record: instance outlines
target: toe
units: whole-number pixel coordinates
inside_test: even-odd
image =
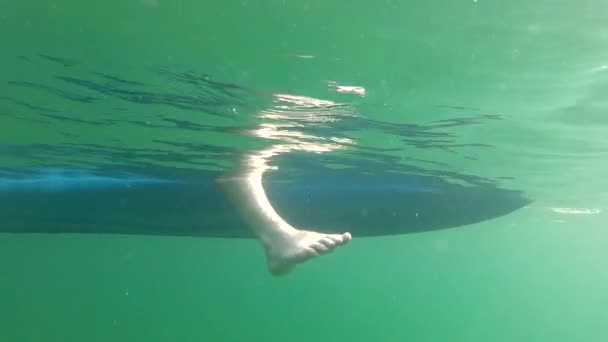
[[[349,241],[353,239],[352,238],[351,234],[348,232],[341,234],[341,237],[344,243],[349,242]]]
[[[329,248],[324,244],[321,242],[320,241],[313,243],[311,246],[316,252],[321,253],[327,252]]]
[[[331,237],[327,236],[322,239],[319,241],[327,247],[330,248],[332,248],[336,246],[337,242],[332,239]]]
[[[326,238],[331,240],[336,244],[341,244],[343,241],[343,237],[341,235],[335,234],[330,234],[332,235],[328,235]]]
[[[293,258],[293,262],[300,263],[312,258],[320,256],[320,252],[316,250],[314,246],[310,246],[305,248],[300,252],[300,253]]]
[[[334,234],[327,236],[331,239],[337,244],[342,244],[346,243],[352,239],[352,238],[351,234],[347,232],[348,233],[338,234]]]

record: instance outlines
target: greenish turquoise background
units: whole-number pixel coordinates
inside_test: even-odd
[[[513,177],[500,181],[503,186],[524,191],[534,201],[530,206],[501,218],[455,229],[402,236],[356,239],[347,248],[301,267],[288,277],[275,279],[265,273],[262,251],[254,241],[163,237],[0,234],[0,341],[241,341],[245,340],[288,341],[607,341],[608,335],[606,247],[608,242],[606,230],[608,131],[608,22],[603,1],[588,1],[248,1],[13,1],[1,0],[0,5],[0,95],[98,118],[110,115],[118,100],[92,106],[70,102],[47,92],[12,86],[8,81],[26,81],[54,85],[53,75],[67,72],[77,76],[93,70],[154,84],[157,88],[180,92],[146,72],[146,67],[168,64],[209,74],[216,78],[268,92],[282,91],[348,103],[367,118],[386,122],[426,124],[439,120],[478,114],[503,115],[502,120],[450,129],[457,144],[490,144],[493,148],[463,147],[456,153],[444,150],[415,148],[381,131],[362,131],[351,137],[363,146],[397,149],[384,154],[441,162],[446,170],[492,178]],[[162,139],[245,149],[262,141],[236,135],[187,132],[176,129],[147,129],[126,124],[104,127],[75,123],[35,124],[36,113],[7,101],[0,101],[0,145],[61,144],[72,142],[136,148],[161,148],[151,140]],[[250,125],[251,117],[243,114],[232,120],[168,108],[157,108],[167,115],[220,126]],[[1,166],[44,165],[58,160],[2,153]],[[325,80],[366,87],[368,94],[362,98],[329,92]],[[79,63],[69,67],[48,61],[27,62],[39,54],[62,57]],[[595,214],[564,214],[551,208],[597,209]],[[95,160],[96,156],[65,156],[74,165]],[[146,117],[141,109],[125,106],[129,116]],[[185,166],[176,161],[165,166]]]

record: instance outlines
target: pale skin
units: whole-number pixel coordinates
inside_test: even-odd
[[[220,179],[220,183],[239,212],[264,248],[268,269],[273,275],[283,275],[293,270],[299,264],[316,257],[329,252],[351,240],[351,234],[347,232],[340,234],[326,234],[310,230],[297,229],[284,220],[275,210],[267,197],[263,187],[262,180],[263,172],[245,165],[244,174],[236,177]]]
[[[327,234],[312,230],[306,230],[295,228],[283,219],[275,210],[268,198],[264,189],[262,180],[264,173],[273,168],[270,164],[272,158],[280,154],[295,151],[304,151],[318,153],[322,153],[344,148],[344,142],[336,143],[335,140],[305,135],[293,130],[285,130],[286,127],[293,128],[291,124],[262,124],[251,132],[255,136],[280,142],[262,150],[253,152],[247,155],[241,160],[236,174],[223,177],[218,181],[237,210],[264,248],[269,271],[274,275],[283,275],[290,272],[299,264],[311,259],[330,252],[352,240],[351,234],[347,232],[340,234]],[[332,104],[305,97],[298,97],[286,95],[277,95],[277,102],[302,106]],[[274,112],[270,114],[261,113],[260,117],[276,119],[280,114]]]

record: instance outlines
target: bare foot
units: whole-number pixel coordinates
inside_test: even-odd
[[[282,275],[287,273],[294,269],[296,265],[310,259],[332,251],[337,247],[350,241],[352,238],[350,233],[336,234],[326,234],[312,231],[298,230],[294,231],[272,240],[265,243],[265,247],[269,271],[274,275]]]

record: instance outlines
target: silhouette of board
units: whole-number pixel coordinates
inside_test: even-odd
[[[94,171],[58,169],[0,171],[0,232],[25,233],[75,233],[130,234],[248,238],[252,236],[216,183],[218,174],[210,172],[197,172],[167,177],[146,176],[143,172]],[[350,231],[355,236],[374,236],[411,233],[438,230],[476,223],[505,215],[526,205],[531,202],[519,191],[501,189],[493,185],[464,186],[447,182],[436,177],[392,174],[371,176],[341,170],[312,176],[290,177],[270,174],[263,181],[269,198],[279,214],[296,227],[311,228],[326,232]]]

